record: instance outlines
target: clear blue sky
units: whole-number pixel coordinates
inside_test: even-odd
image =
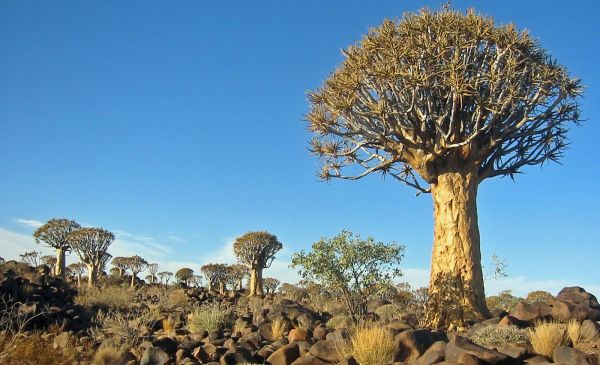
[[[138,252],[172,269],[182,263],[196,264],[232,257],[227,252],[230,239],[247,231],[265,229],[277,235],[286,247],[271,275],[286,277],[285,266],[291,252],[308,247],[321,236],[332,236],[344,228],[385,241],[397,241],[407,246],[404,264],[408,280],[422,280],[428,270],[432,238],[432,205],[430,196],[415,197],[411,189],[376,175],[357,182],[316,182],[317,161],[307,152],[308,133],[302,120],[308,109],[306,91],[317,88],[342,59],[340,51],[387,17],[397,17],[425,6],[425,2],[398,1],[92,1],[0,1],[0,256],[16,256],[14,251],[29,248],[34,225],[54,217],[70,217],[84,224],[102,226],[120,233],[114,253]],[[588,87],[581,107],[588,122],[570,132],[571,147],[561,164],[530,168],[515,181],[497,178],[482,183],[479,195],[480,228],[485,259],[494,252],[508,261],[508,280],[488,285],[488,294],[507,287],[521,293],[534,286],[552,290],[565,283],[600,289],[599,187],[600,169],[597,146],[599,127],[598,24],[599,2],[590,1],[452,1],[455,8],[473,7],[503,23],[514,22],[518,27],[529,29],[551,53]],[[430,7],[439,8],[441,0],[426,2]]]

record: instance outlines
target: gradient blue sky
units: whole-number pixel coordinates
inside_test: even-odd
[[[316,181],[317,161],[306,151],[309,135],[302,120],[308,109],[306,91],[317,88],[342,59],[340,51],[387,17],[396,17],[427,5],[438,9],[440,1],[162,1],[0,1],[0,256],[13,258],[33,246],[31,235],[36,225],[53,217],[69,217],[87,225],[101,226],[119,233],[112,254],[139,253],[173,271],[184,264],[196,269],[207,261],[232,261],[231,239],[247,231],[265,229],[277,235],[286,247],[267,274],[291,281],[295,278],[287,266],[291,252],[307,248],[320,237],[333,235],[344,228],[385,241],[395,241],[407,245],[403,266],[407,280],[417,286],[426,283],[432,242],[432,204],[429,195],[415,197],[414,190],[376,175],[357,182],[334,181],[325,184]],[[538,288],[556,292],[561,286],[578,284],[600,295],[599,214],[598,104],[599,6],[598,1],[452,1],[455,8],[473,7],[503,23],[514,22],[519,28],[526,28],[563,64],[588,87],[581,107],[588,122],[570,132],[571,146],[562,164],[531,167],[514,182],[507,178],[484,181],[479,190],[479,212],[484,262],[494,253],[507,260],[509,278],[487,284],[488,294],[511,288],[519,295]]]

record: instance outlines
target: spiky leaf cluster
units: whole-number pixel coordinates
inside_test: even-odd
[[[307,116],[310,130],[316,134],[310,148],[324,162],[319,176],[326,180],[332,178],[358,179],[374,172],[390,175],[422,192],[430,192],[428,184],[435,183],[437,176],[448,171],[466,170],[477,173],[480,181],[488,177],[517,174],[522,167],[559,159],[565,149],[568,124],[580,122],[578,99],[582,91],[580,81],[570,77],[566,69],[555,61],[526,31],[519,31],[512,25],[499,26],[490,18],[469,11],[465,14],[447,10],[436,12],[424,10],[417,14],[407,14],[399,21],[386,20],[379,27],[371,29],[359,43],[344,50],[344,62],[325,82],[321,88],[309,94],[311,109]]]

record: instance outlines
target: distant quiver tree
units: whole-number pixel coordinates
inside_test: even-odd
[[[111,245],[115,238],[114,234],[106,230],[99,228],[82,228],[71,233],[69,237],[72,249],[77,253],[83,263],[87,264],[88,280],[88,284],[94,287],[97,283],[97,278],[99,270],[107,263],[107,248]]]
[[[264,296],[262,274],[263,269],[269,267],[273,261],[277,252],[282,249],[283,245],[279,241],[276,236],[264,231],[250,232],[236,238],[234,244],[234,251],[240,263],[246,265],[250,271],[249,296]]]
[[[37,244],[42,244],[48,247],[54,248],[56,251],[56,257],[57,261],[54,267],[54,275],[64,277],[66,265],[66,254],[71,248],[71,243],[69,240],[69,235],[73,232],[81,228],[79,224],[72,220],[55,218],[50,220],[35,231],[33,235]]]

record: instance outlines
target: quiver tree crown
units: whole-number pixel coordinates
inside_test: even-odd
[[[277,237],[265,231],[259,231],[257,232],[249,232],[241,236],[237,237],[234,243],[234,252],[238,258],[239,262],[251,268],[269,268],[275,257],[275,254],[283,247],[282,243],[278,241]]]
[[[371,29],[359,43],[344,50],[345,61],[329,77],[321,88],[309,94],[311,109],[306,117],[315,136],[311,143],[311,149],[323,162],[319,176],[326,180],[333,178],[357,179],[374,172],[389,175],[421,192],[430,192],[429,184],[435,183],[438,177],[446,172],[467,171],[475,173],[479,182],[492,176],[518,174],[523,166],[559,160],[565,147],[568,124],[580,122],[578,98],[582,91],[580,81],[570,77],[566,69],[555,61],[526,31],[519,31],[511,24],[498,27],[491,18],[479,15],[471,10],[464,14],[453,11],[435,12],[424,10],[417,14],[407,14],[399,21],[385,20],[381,26]]]

